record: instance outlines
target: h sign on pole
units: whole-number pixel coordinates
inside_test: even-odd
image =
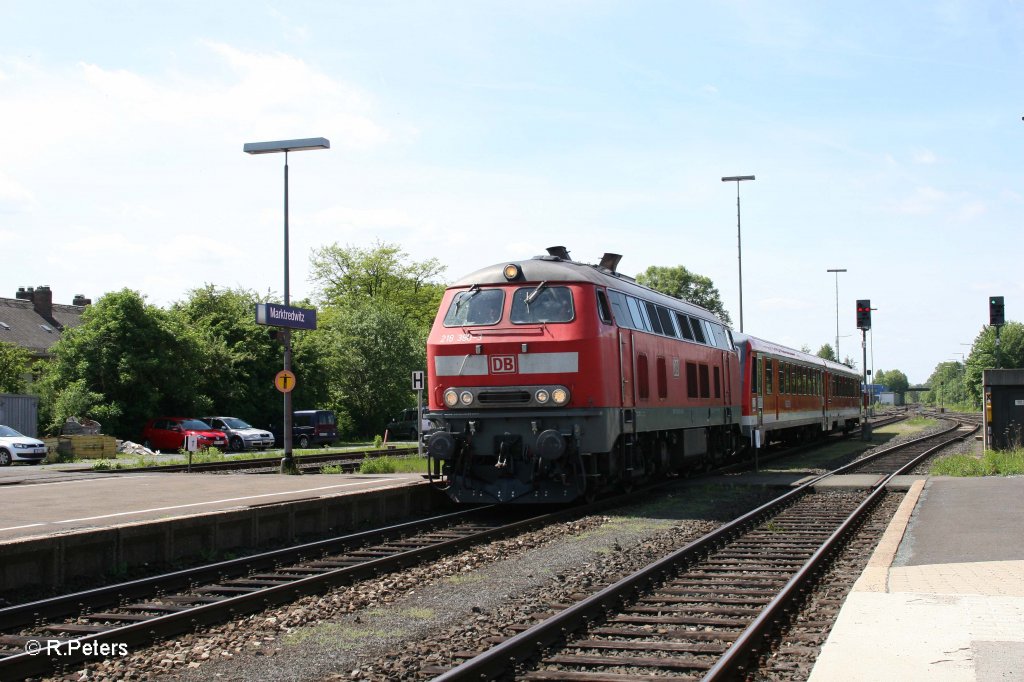
[[[412,389],[417,392],[417,448],[418,456],[423,458],[423,436],[422,429],[423,415],[422,396],[425,383],[423,371],[412,371]],[[430,470],[428,462],[428,475]]]

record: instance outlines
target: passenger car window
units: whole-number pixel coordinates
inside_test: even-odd
[[[513,323],[519,324],[530,323],[560,323],[569,322],[574,319],[574,313],[572,293],[568,287],[552,287],[543,285],[536,287],[525,287],[517,289],[513,295],[510,319]]]
[[[504,302],[504,291],[500,289],[481,289],[477,288],[458,293],[452,300],[443,322],[445,327],[472,325],[493,325],[500,321]]]

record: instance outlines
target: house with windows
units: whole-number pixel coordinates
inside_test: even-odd
[[[70,305],[53,303],[52,293],[49,286],[20,287],[13,299],[0,297],[0,342],[10,343],[28,350],[36,361],[45,361],[51,357],[51,348],[60,338],[63,331],[80,324],[82,314],[91,301],[82,295],[75,295]]]

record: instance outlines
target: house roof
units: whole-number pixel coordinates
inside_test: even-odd
[[[52,304],[52,319],[48,319],[37,312],[31,300],[0,298],[0,341],[10,343],[27,349],[34,355],[41,357],[49,356],[51,347],[60,337],[63,329],[79,326],[85,306],[58,304]]]

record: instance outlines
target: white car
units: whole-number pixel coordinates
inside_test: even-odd
[[[0,425],[0,466],[9,466],[12,462],[23,461],[37,464],[47,455],[47,447],[43,442],[37,439],[28,437],[5,425]]]

